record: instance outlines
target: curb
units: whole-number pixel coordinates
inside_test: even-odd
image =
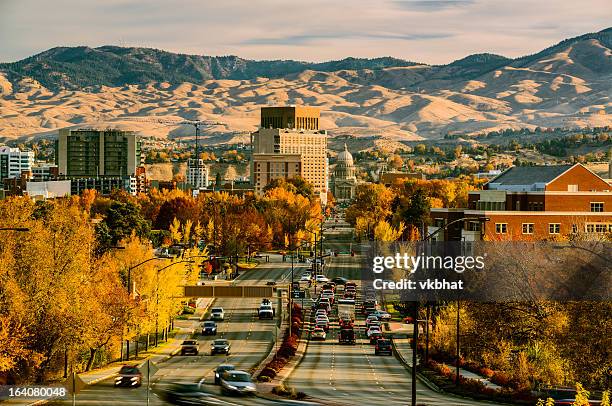
[[[87,387],[88,386],[94,385],[103,381],[108,380],[118,375],[114,372],[109,374],[92,380],[87,383]],[[157,364],[165,362],[177,354],[180,350],[180,346],[169,354],[160,359]],[[53,398],[49,399],[44,399],[36,401],[32,403],[28,403],[27,406],[35,406],[42,405],[54,400]],[[203,315],[198,319],[201,321],[208,310],[213,304],[215,300],[211,300],[203,309]],[[151,357],[155,356],[155,354],[152,354],[144,359],[137,365],[141,366]]]
[[[444,391],[432,382],[420,372],[417,369],[417,378],[430,389],[436,392],[445,394],[446,392]],[[396,346],[395,340],[391,340],[392,344],[393,351],[397,357],[404,366],[406,368],[411,371],[412,369],[412,365],[408,363],[408,362],[404,357],[398,350]]]

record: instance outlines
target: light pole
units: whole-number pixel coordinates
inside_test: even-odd
[[[413,354],[412,361],[413,361],[411,373],[412,379],[411,392],[412,398],[411,405],[416,406],[417,395],[416,390],[417,360],[418,323],[417,322],[418,318],[419,302],[418,299],[415,303],[413,329]],[[426,236],[425,229],[425,225],[423,221],[421,222],[422,230],[422,240],[423,245],[428,241],[439,233],[446,230],[450,226],[459,222],[473,220],[481,222],[486,222],[491,219],[487,217],[464,217],[452,221],[439,228]],[[459,302],[458,300],[457,327],[457,382],[458,384],[459,368]],[[427,318],[426,335],[426,346],[428,347],[429,341],[429,322]],[[426,349],[426,359],[428,356],[428,348]]]
[[[180,261],[174,262],[162,268],[156,270],[156,311],[155,334],[155,347],[159,346],[158,345],[158,338],[159,330],[158,326],[159,316],[159,276],[160,272],[177,264],[182,263],[195,263],[191,260],[182,260]]]

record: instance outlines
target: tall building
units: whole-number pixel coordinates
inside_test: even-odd
[[[34,152],[30,151],[22,151],[18,148],[13,148],[6,146],[2,146],[0,149],[0,180],[11,178],[20,178],[23,172],[31,172],[34,161]]]
[[[86,188],[92,188],[104,193],[116,188],[124,189],[133,194],[146,191],[146,178],[143,163],[144,161],[139,138],[134,132],[114,129],[97,129],[83,128],[81,129],[60,129],[56,147],[56,160],[58,175],[60,179],[70,179],[72,183],[72,193],[77,194]]]
[[[601,234],[612,233],[612,185],[580,164],[570,165],[520,167],[512,167],[486,183],[484,190],[468,192],[468,208],[433,208],[430,213],[432,225],[428,228],[429,234],[454,221],[458,222],[436,236],[437,240],[455,241],[500,240],[541,240],[576,234]]]
[[[203,159],[189,159],[187,165],[187,174],[186,179],[188,184],[194,189],[202,189],[208,187],[209,181],[209,167],[205,164]]]
[[[330,187],[336,200],[340,202],[350,200],[354,198],[357,181],[355,174],[355,169],[352,154],[349,152],[346,144],[344,144],[344,150],[338,154],[330,184]]]
[[[261,124],[259,130],[251,135],[252,152],[251,173],[252,182],[257,194],[261,194],[265,186],[272,180],[278,178],[287,178],[299,175],[313,185],[313,190],[325,205],[327,197],[328,173],[327,148],[327,132],[319,129],[320,112],[318,108],[304,107],[263,107],[261,111]]]

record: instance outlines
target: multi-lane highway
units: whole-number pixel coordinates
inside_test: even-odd
[[[399,360],[392,356],[374,356],[374,348],[365,337],[365,326],[363,317],[358,314],[356,324],[360,328],[356,345],[340,345],[336,335],[339,330],[331,328],[325,341],[310,341],[304,358],[288,379],[288,385],[306,393],[316,399],[322,399],[348,405],[378,405],[382,404],[397,405],[409,405],[411,401],[411,378],[409,372]],[[326,274],[330,279],[340,276],[359,283],[361,278],[361,256],[340,255],[329,259]],[[448,405],[459,406],[486,405],[491,403],[467,400],[447,395],[443,395],[431,390],[420,382],[417,382],[417,399],[419,405]],[[340,222],[338,228],[327,235],[324,245],[324,250],[329,248],[333,251],[348,252],[348,244],[345,233],[350,232],[345,223]],[[358,289],[357,308],[362,300]]]
[[[200,322],[196,318],[186,321],[178,321],[174,324],[181,329],[195,332],[194,338],[198,341],[200,354],[196,356],[189,355],[183,356],[177,355],[164,362],[158,364],[159,370],[151,380],[153,389],[150,395],[150,404],[164,404],[156,394],[172,383],[194,383],[203,380],[205,390],[218,395],[232,404],[270,404],[268,400],[253,398],[229,398],[221,396],[220,388],[213,384],[215,368],[222,363],[232,363],[237,369],[248,370],[257,365],[270,351],[276,332],[276,320],[259,320],[256,313],[260,299],[250,298],[218,298],[213,307],[222,307],[225,312],[225,320],[218,323],[218,336],[201,336],[200,331]],[[139,388],[114,388],[112,378],[88,387],[77,395],[77,403],[81,405],[146,405],[146,384]],[[261,263],[256,269],[246,272],[238,278],[237,284],[254,285],[265,285],[267,281],[283,281],[290,277],[291,263],[281,262],[280,255],[272,256],[269,263]],[[227,338],[231,344],[230,356],[220,355],[210,356],[210,343],[215,338]],[[70,401],[52,403],[55,404],[70,404]]]

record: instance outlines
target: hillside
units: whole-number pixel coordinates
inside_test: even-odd
[[[190,127],[169,127],[136,119],[153,116],[175,119],[216,119],[227,124],[210,131],[206,143],[225,143],[245,139],[235,133],[256,129],[260,107],[264,105],[301,104],[319,106],[322,110],[322,125],[333,136],[348,136],[362,147],[423,138],[438,138],[449,132],[480,132],[502,128],[603,126],[612,124],[612,104],[610,100],[612,77],[612,28],[563,41],[536,54],[516,59],[490,54],[471,55],[446,65],[432,66],[392,58],[360,59],[353,58],[321,63],[290,61],[251,61],[232,56],[224,57],[181,55],[152,49],[111,47],[89,48],[55,48],[16,63],[0,64],[0,136],[6,139],[54,134],[57,128],[76,125],[124,126],[140,130],[146,135],[178,137],[191,134]]]

